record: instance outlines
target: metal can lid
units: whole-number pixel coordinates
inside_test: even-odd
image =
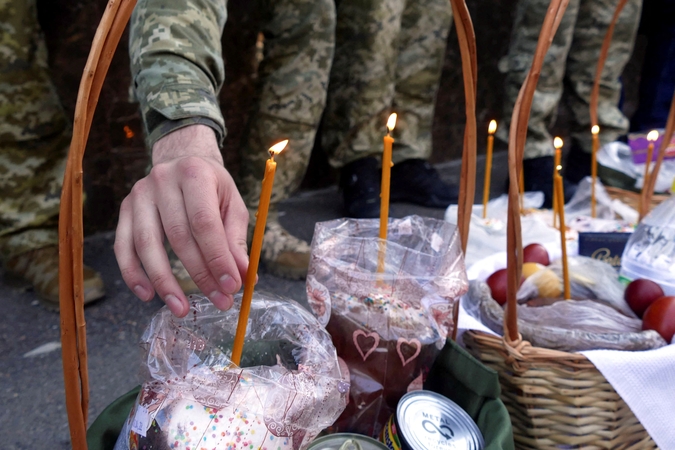
[[[386,446],[380,442],[367,436],[351,433],[337,433],[318,438],[311,442],[307,450],[339,450],[343,447],[343,450],[388,450]]]
[[[451,400],[432,391],[419,390],[405,394],[398,403],[396,414],[396,422],[403,448],[407,447],[411,450],[481,450],[484,446],[484,441],[481,433],[474,421],[464,410]]]

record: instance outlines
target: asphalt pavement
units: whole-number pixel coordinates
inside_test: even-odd
[[[2,277],[0,281],[0,303],[2,310],[0,317],[0,447],[5,450],[44,449],[63,450],[71,448],[66,411],[60,345],[59,314],[45,309],[27,286],[16,285]],[[139,339],[151,318],[163,304],[158,298],[146,304],[138,300],[123,283],[113,252],[114,230],[85,237],[84,262],[101,273],[106,285],[107,297],[85,308],[90,385],[89,424],[111,402],[141,382]],[[313,191],[303,191],[280,205],[280,221],[291,233],[311,242],[315,223],[342,217],[342,200],[336,187]],[[304,281],[290,281],[270,275],[262,268],[259,274],[259,288],[297,301],[306,306]],[[445,211],[404,204],[392,204],[390,211],[392,218],[414,214],[442,219]],[[496,196],[504,185],[506,158],[505,154],[496,154],[491,193]],[[444,180],[458,183],[460,162],[450,162],[436,166]],[[482,174],[478,173],[477,198],[482,198]]]

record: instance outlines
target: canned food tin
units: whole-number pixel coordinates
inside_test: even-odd
[[[311,442],[307,450],[387,450],[386,446],[376,440],[364,435],[349,433],[337,433],[321,437]]]
[[[411,392],[403,396],[398,404],[396,413],[389,420],[382,431],[381,440],[390,450],[481,450],[484,446],[484,441],[481,433],[476,424],[466,412],[455,403],[443,396],[430,391],[419,390]]]

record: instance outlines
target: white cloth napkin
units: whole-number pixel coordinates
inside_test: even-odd
[[[597,350],[581,352],[591,361],[623,399],[659,447],[664,450],[675,450],[675,343],[656,350],[634,352],[610,350]],[[506,253],[502,252],[491,256],[468,268],[467,273],[469,280],[485,279],[496,270],[506,266]],[[462,343],[461,336],[465,330],[473,329],[495,334],[481,323],[469,315],[462,306],[459,313],[458,324],[458,343]],[[560,257],[560,244],[545,243],[552,259]],[[567,250],[574,254],[576,249],[569,245]]]
[[[672,344],[655,350],[630,352],[610,350],[597,350],[581,352],[592,362],[623,399],[659,447],[664,450],[675,449],[675,345]]]

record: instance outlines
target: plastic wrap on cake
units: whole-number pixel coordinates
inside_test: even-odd
[[[394,411],[398,401],[409,389],[421,388],[423,380],[444,343],[447,336],[454,329],[453,312],[458,298],[469,288],[456,227],[444,221],[416,216],[390,220],[386,245],[379,238],[379,219],[342,219],[316,224],[307,281],[308,301],[314,312],[330,333],[338,353],[348,366],[351,382],[349,405],[331,430],[361,433],[376,437],[384,424]],[[384,265],[379,264],[383,255]]]
[[[147,328],[141,341],[145,354],[143,366],[146,380],[116,444],[115,450],[157,449],[246,448],[303,449],[324,429],[334,422],[346,406],[349,384],[340,368],[335,349],[327,332],[309,312],[293,301],[256,293],[252,302],[244,348],[240,367],[234,366],[230,359],[239,312],[240,295],[230,311],[219,311],[204,297],[190,296],[190,313],[184,318],[175,318],[167,308],[162,308]]]

